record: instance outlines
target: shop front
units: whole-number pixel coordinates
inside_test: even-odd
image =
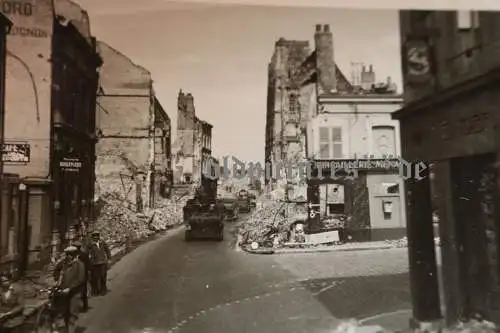
[[[439,233],[441,244],[443,289],[445,317],[448,324],[452,324],[460,318],[467,318],[477,314],[499,322],[500,274],[499,258],[500,252],[499,242],[500,218],[498,168],[498,150],[500,146],[496,105],[500,105],[500,72],[486,75],[447,90],[422,102],[409,104],[394,115],[401,123],[403,157],[407,160],[432,164],[434,176],[431,184],[429,177],[421,179],[410,179],[406,182],[410,271],[415,321],[435,321],[441,318],[433,229],[433,207],[435,207],[439,220]]]
[[[336,160],[314,160],[311,176],[308,182],[308,198],[309,216],[307,232],[313,234],[335,229],[339,230],[339,241],[369,241],[379,237],[393,236],[400,237],[404,234],[404,209],[399,191],[390,194],[391,188],[400,188],[399,161],[391,159],[379,160],[375,159],[357,160]],[[378,191],[383,185],[387,185],[384,193]]]

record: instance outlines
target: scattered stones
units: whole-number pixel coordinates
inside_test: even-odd
[[[182,207],[189,198],[189,196],[185,196],[179,200],[171,199],[163,199],[156,208],[143,213],[139,213],[134,211],[128,206],[119,193],[113,192],[102,194],[99,202],[100,208],[98,217],[95,226],[95,230],[99,231],[104,239],[111,245],[120,246],[136,240],[142,239],[158,232],[166,230],[171,227],[182,223]]]

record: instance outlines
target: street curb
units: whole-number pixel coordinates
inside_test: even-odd
[[[323,248],[317,249],[319,248],[313,249],[315,248],[307,249],[261,249],[253,250],[248,248],[244,246],[241,246],[241,249],[248,253],[255,254],[277,254],[284,255],[288,254],[307,253],[315,253],[338,252],[352,252],[357,251],[380,250],[386,250],[390,249],[407,248],[405,247],[388,246],[370,247],[348,248]]]
[[[122,246],[121,249],[112,256],[108,269],[108,270],[122,259],[127,255],[142,245],[158,238],[170,232],[183,227],[184,225],[180,224],[169,227],[165,230],[159,231],[155,233],[141,239],[135,240],[131,242]],[[19,326],[24,333],[24,326],[28,324],[30,326],[27,321],[37,314],[48,302],[48,300],[40,300],[40,303],[35,306],[29,307],[25,307],[21,316],[23,319]]]

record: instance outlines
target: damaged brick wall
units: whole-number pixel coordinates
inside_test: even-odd
[[[100,90],[97,107],[99,115],[98,130],[100,134],[100,138],[96,148],[96,180],[100,195],[109,192],[117,192],[128,202],[135,205],[135,209],[140,211],[147,206],[151,191],[147,175],[151,172],[154,155],[154,102],[151,75],[146,69],[133,63],[130,59],[103,42],[99,42],[99,52],[104,62],[101,72],[100,85]]]

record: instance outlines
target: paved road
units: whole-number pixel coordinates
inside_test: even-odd
[[[269,333],[331,333],[340,319],[354,317],[361,318],[409,307],[409,296],[407,276],[406,249],[357,252],[283,255],[279,256],[255,255],[237,251],[228,227],[225,242],[184,242],[182,230],[175,231],[166,236],[138,248],[113,267],[109,274],[111,291],[107,296],[91,299],[91,310],[79,320],[86,333],[125,332],[240,333]]]

